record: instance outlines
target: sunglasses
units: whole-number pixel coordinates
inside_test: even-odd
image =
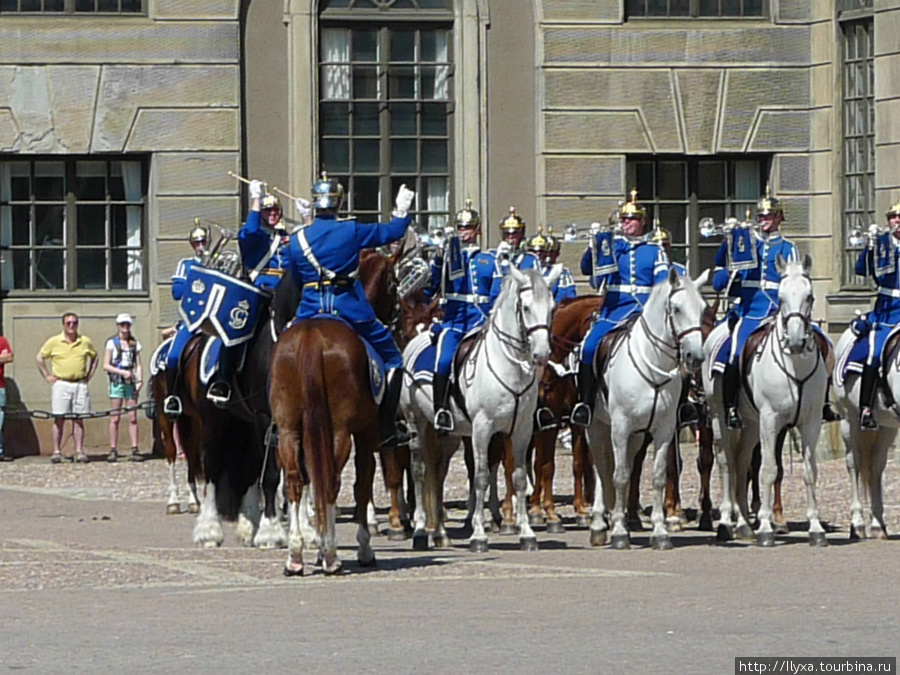
[[[78,325],[79,322],[77,321],[67,321],[66,320],[65,325],[70,326],[74,326]]]

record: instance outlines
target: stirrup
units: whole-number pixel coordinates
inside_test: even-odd
[[[169,417],[177,417],[183,413],[182,404],[180,398],[175,395],[168,395],[163,404],[163,413]]]
[[[868,431],[875,431],[879,429],[879,426],[872,412],[871,408],[867,407],[863,407],[860,412],[860,417],[859,421],[861,429]]]
[[[220,406],[229,403],[231,396],[231,388],[225,381],[220,381],[212,383],[207,392],[207,399],[215,404]]]
[[[570,423],[586,428],[590,427],[592,419],[592,412],[589,406],[583,402],[578,402],[573,409],[570,418]]]
[[[535,418],[536,431],[543,431],[554,428],[557,426],[556,418],[550,409],[546,407],[536,409]]]
[[[837,412],[829,401],[826,401],[823,407],[822,416],[824,422],[834,422],[839,421],[842,419],[840,414]]]
[[[742,429],[743,425],[739,415],[735,406],[731,406],[726,410],[727,428],[734,430]]]
[[[677,424],[678,428],[686,427],[699,421],[699,415],[696,407],[693,403],[688,401],[679,406],[677,413]]]
[[[380,440],[379,447],[388,448],[409,444],[411,440],[411,436],[405,422],[401,421],[397,421],[392,433],[381,441]]]
[[[447,408],[442,408],[435,411],[434,422],[434,426],[435,430],[439,436],[446,435],[450,432],[454,431],[454,421],[451,413]]]

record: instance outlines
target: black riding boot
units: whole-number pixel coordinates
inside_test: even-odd
[[[822,417],[824,422],[831,422],[840,421],[841,417],[839,413],[834,409],[830,395],[833,383],[833,379],[830,375],[827,380],[825,400],[823,407]]]
[[[411,439],[405,424],[397,421],[397,411],[401,392],[403,372],[402,368],[396,368],[388,372],[386,388],[379,412],[379,425],[380,447],[393,447],[408,444]]]
[[[452,414],[449,408],[449,376],[435,373],[433,380],[433,397],[435,409],[434,424],[436,434],[440,437],[445,436],[450,432],[454,430],[454,424]]]
[[[689,395],[692,382],[692,376],[688,375],[682,378],[682,386],[677,413],[677,425],[679,429],[695,423],[699,420],[699,414],[693,402],[689,400]]]
[[[590,426],[592,419],[594,401],[596,394],[596,379],[594,375],[592,363],[581,362],[579,366],[578,377],[578,386],[579,400],[573,408],[570,419],[571,423],[586,428]]]
[[[176,392],[178,369],[170,367],[165,370],[166,386],[166,390],[168,394],[163,403],[163,413],[168,417],[176,417],[182,414],[182,403]]]
[[[218,368],[214,377],[215,379],[209,387],[207,393],[207,399],[219,406],[223,406],[229,402],[231,397],[231,381],[241,354],[241,346],[227,348],[223,347],[220,353]]]
[[[737,408],[738,399],[740,391],[740,372],[737,365],[729,363],[726,366],[723,376],[723,401],[725,412],[726,424],[729,429],[742,429],[742,422],[738,413]]]
[[[878,380],[878,370],[877,366],[865,365],[861,376],[860,397],[860,416],[859,421],[861,429],[873,431],[878,429],[878,424],[874,417],[872,408],[874,407]]]

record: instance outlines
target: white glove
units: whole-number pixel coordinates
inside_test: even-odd
[[[497,257],[504,258],[508,259],[511,252],[512,248],[510,243],[506,241],[501,241],[497,247]]]
[[[872,225],[871,223],[868,229],[868,232],[870,236],[877,236],[879,233],[880,228],[877,224],[873,223]]]
[[[601,231],[601,224],[598,222],[593,222],[590,226],[590,234],[595,235]]]
[[[306,219],[312,216],[312,205],[310,201],[301,197],[295,198],[295,206],[297,211],[301,218]]]
[[[395,209],[392,215],[399,218],[403,218],[407,216],[410,207],[415,196],[415,192],[407,188],[405,184],[400,186],[395,201]]]
[[[263,183],[260,181],[255,179],[250,182],[249,187],[249,195],[252,200],[261,199],[263,192]]]

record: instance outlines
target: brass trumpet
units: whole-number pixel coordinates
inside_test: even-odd
[[[867,248],[874,248],[876,239],[882,235],[891,231],[889,227],[882,227],[874,223],[865,230],[853,229],[849,231],[847,241],[849,249],[861,250]]]
[[[699,225],[699,232],[702,238],[707,238],[722,235],[734,229],[741,228],[755,228],[757,225],[750,220],[750,214],[748,210],[745,221],[742,221],[733,216],[726,219],[724,223],[716,223],[713,218],[707,217],[700,220]]]

